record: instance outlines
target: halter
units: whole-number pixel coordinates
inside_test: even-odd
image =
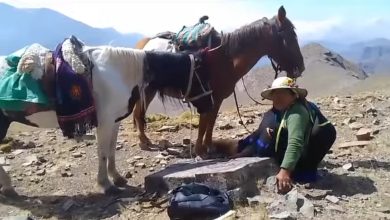
[[[270,60],[272,66],[275,72],[274,80],[275,79],[279,76],[278,75],[282,70],[280,64],[278,63],[275,64],[271,56],[268,56],[268,57]]]
[[[189,103],[193,101],[195,101],[205,96],[211,95],[212,94],[212,90],[207,91],[204,87],[200,78],[196,70],[195,65],[195,60],[193,54],[189,54],[191,64],[190,73],[188,84],[186,92],[183,97],[183,102],[185,103]],[[193,80],[194,74],[200,85],[203,92],[203,93],[193,97],[189,97],[189,93],[190,93],[192,88]],[[213,97],[211,97],[212,101],[213,104],[214,102]]]

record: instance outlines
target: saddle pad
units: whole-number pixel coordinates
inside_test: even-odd
[[[181,49],[183,50],[188,49],[193,49],[202,47],[205,42],[207,42],[214,28],[209,24],[207,23],[199,23],[189,27],[184,26],[181,31],[178,32],[175,36],[173,40],[176,45]]]

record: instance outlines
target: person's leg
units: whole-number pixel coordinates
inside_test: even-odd
[[[321,127],[316,126],[313,130],[310,139],[308,147],[306,152],[304,152],[295,169],[294,174],[294,180],[298,182],[311,182],[316,180],[317,170],[318,166],[326,154],[332,146],[336,138],[336,131],[333,125],[329,123],[329,124],[325,125]]]

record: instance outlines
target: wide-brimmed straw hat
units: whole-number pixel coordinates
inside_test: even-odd
[[[261,96],[266,99],[271,100],[271,95],[272,91],[279,89],[290,89],[302,98],[306,97],[308,93],[306,89],[300,88],[296,85],[294,80],[288,77],[279,77],[275,79],[272,84],[271,87],[266,89],[261,92]]]

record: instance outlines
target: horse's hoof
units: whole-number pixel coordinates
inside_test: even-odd
[[[105,195],[111,196],[113,195],[117,195],[123,192],[124,191],[115,186],[110,186],[109,188],[105,189]]]
[[[5,196],[11,198],[17,198],[19,196],[17,192],[12,188],[7,188],[9,189],[1,189],[1,193]]]
[[[114,180],[114,185],[118,187],[123,187],[127,185],[127,180],[125,178],[121,177],[119,178],[118,178]]]
[[[139,143],[139,146],[141,150],[150,151],[151,150],[150,146],[153,144],[145,143]]]

